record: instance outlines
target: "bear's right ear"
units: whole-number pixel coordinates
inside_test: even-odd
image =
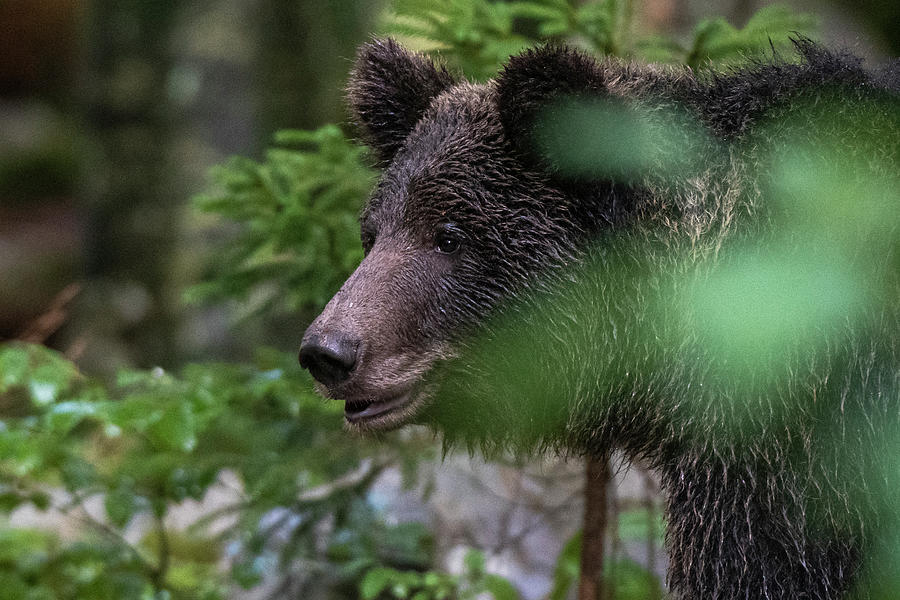
[[[539,136],[541,127],[554,126],[555,112],[546,110],[561,100],[609,98],[609,92],[601,67],[592,57],[570,48],[550,45],[530,50],[511,58],[497,79],[497,102],[499,115],[507,138],[523,159],[551,174],[558,174],[558,165],[542,151]]]
[[[444,67],[436,67],[433,62],[423,55],[410,52],[391,39],[371,41],[360,48],[348,85],[348,96],[351,111],[355,121],[363,130],[367,141],[375,150],[383,163],[389,162],[425,111],[433,98],[456,83]]]

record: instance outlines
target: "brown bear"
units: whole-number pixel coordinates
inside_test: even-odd
[[[575,50],[548,46],[513,57],[496,79],[484,84],[469,83],[387,39],[362,47],[348,88],[352,113],[385,172],[360,216],[365,259],[305,333],[299,357],[329,397],[343,399],[349,429],[378,432],[415,421],[433,425],[449,440],[492,448],[553,449],[604,456],[613,447],[658,469],[667,501],[668,584],[675,598],[691,599],[876,597],[884,581],[872,579],[892,547],[897,549],[896,457],[900,418],[900,184],[900,68],[869,72],[854,58],[798,39],[796,60],[774,58],[716,75],[592,58]]]

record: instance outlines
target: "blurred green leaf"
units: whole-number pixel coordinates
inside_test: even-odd
[[[463,562],[467,574],[472,577],[480,577],[485,571],[485,559],[484,554],[480,551],[472,549],[465,554]]]
[[[866,287],[856,271],[829,253],[818,250],[798,251],[789,246],[776,246],[762,253],[740,252],[726,262],[707,280],[699,284],[687,302],[691,309],[697,327],[713,354],[727,356],[728,364],[738,369],[753,368],[763,365],[775,372],[794,348],[814,346],[826,342],[828,332],[848,318],[860,315],[866,304]]]
[[[702,21],[694,29],[692,46],[684,60],[687,65],[695,69],[705,67],[735,64],[762,53],[770,53],[777,48],[786,48],[792,38],[812,35],[816,29],[816,20],[808,15],[798,13],[787,7],[775,4],[763,7],[749,19],[744,28],[738,30],[722,18],[715,18]]]
[[[620,538],[624,540],[641,541],[648,540],[652,536],[656,543],[661,546],[664,542],[665,532],[665,518],[661,510],[640,507],[627,510],[620,512],[617,531]]]
[[[360,596],[362,600],[373,600],[379,596],[381,592],[390,586],[392,582],[397,576],[397,572],[392,569],[380,567],[368,571],[360,583]]]
[[[491,594],[494,600],[518,600],[520,597],[514,586],[505,578],[492,574],[486,574],[484,577],[484,587],[487,592]]]
[[[628,558],[606,563],[604,567],[605,572],[609,574],[610,586],[613,591],[614,597],[618,600],[662,600],[665,596],[665,592],[656,575],[649,572],[641,565]]]
[[[185,452],[190,452],[196,447],[197,441],[195,433],[195,416],[189,405],[185,403],[171,404],[163,410],[160,417],[153,422],[147,429],[147,434],[163,448]]]
[[[580,573],[581,548],[582,544],[582,534],[580,530],[566,543],[558,556],[553,578],[553,586],[549,596],[549,600],[565,600],[571,587],[579,577]]]
[[[106,492],[104,499],[104,503],[107,516],[109,520],[115,527],[122,528],[128,525],[130,521],[139,508],[140,504],[132,490],[124,487],[118,487]]]
[[[654,178],[664,181],[676,176],[683,177],[701,168],[706,149],[715,146],[694,118],[674,106],[651,107],[610,98],[590,100],[574,98],[565,98],[546,108],[538,118],[535,135],[538,147],[552,167],[568,176],[583,179],[609,179],[623,181]]]

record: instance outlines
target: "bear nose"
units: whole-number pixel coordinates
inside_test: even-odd
[[[299,362],[302,367],[309,370],[312,376],[325,386],[330,386],[346,381],[356,363],[359,341],[349,335],[341,333],[318,333],[307,336],[302,342],[299,354]]]

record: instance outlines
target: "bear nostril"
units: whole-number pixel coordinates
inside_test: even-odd
[[[335,385],[348,379],[352,370],[356,363],[358,342],[345,335],[327,334],[329,335],[313,335],[303,341],[299,355],[299,362],[302,367],[309,370],[312,376],[321,383],[327,386]]]

